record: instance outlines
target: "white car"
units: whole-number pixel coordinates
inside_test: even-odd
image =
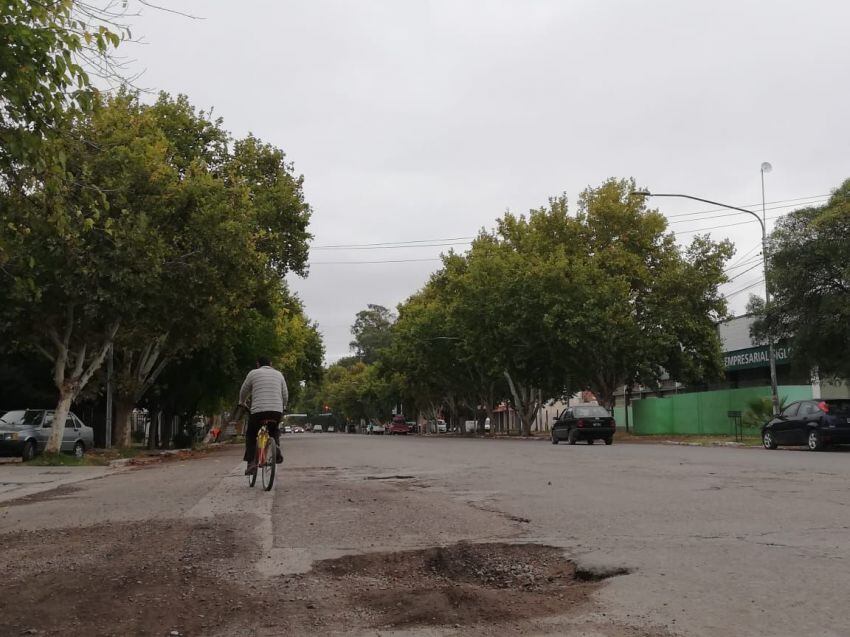
[[[438,433],[446,433],[447,431],[447,424],[444,420],[440,419],[438,420],[437,421],[437,429]]]
[[[336,432],[336,430],[335,426],[329,426],[327,430],[329,432]]]
[[[323,429],[321,424],[314,424],[312,428],[312,432],[319,433],[323,432]]]
[[[378,423],[370,423],[367,427],[366,434],[372,434],[383,435],[385,432],[385,428],[382,424]]]
[[[287,425],[286,424],[283,428],[283,433],[287,434],[292,433],[293,433],[293,429],[291,426]]]

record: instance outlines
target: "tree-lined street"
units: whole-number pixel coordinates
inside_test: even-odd
[[[847,454],[645,445],[555,447],[541,442],[305,435],[284,437],[287,461],[271,494],[246,487],[235,449],[216,452],[206,458],[122,472],[0,507],[0,530],[4,535],[1,632],[12,635],[31,628],[49,634],[167,634],[174,629],[185,635],[374,634],[779,635],[842,635],[850,618],[846,607],[848,538]],[[483,589],[471,589],[456,609],[449,591],[465,584],[449,580],[427,581],[419,574],[400,580],[350,571],[352,556],[383,552],[402,562],[399,552],[454,546],[458,542],[557,546],[582,569],[604,574],[628,570],[570,598],[556,611],[529,592],[524,611],[499,609]],[[62,548],[41,563],[27,550],[34,538],[47,531],[61,534]],[[523,594],[523,588],[496,589],[496,599]]]

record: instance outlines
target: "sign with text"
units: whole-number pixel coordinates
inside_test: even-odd
[[[724,360],[726,371],[732,371],[765,367],[769,367],[769,349],[767,345],[756,347],[733,351],[724,353]],[[777,364],[789,364],[791,355],[791,349],[790,345],[780,344],[774,346],[774,351]]]

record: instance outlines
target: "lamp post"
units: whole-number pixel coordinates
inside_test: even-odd
[[[739,207],[685,194],[663,193],[652,193],[648,191],[637,191],[632,194],[647,197],[664,197],[688,199],[733,210],[751,215],[759,222],[762,234],[762,251],[765,282],[765,310],[770,306],[770,294],[768,278],[766,215],[764,219],[755,212]],[[771,384],[771,397],[774,415],[779,414],[779,405],[775,355],[773,337],[768,333],[768,347]],[[763,209],[763,215],[765,215],[764,190],[764,173],[772,171],[772,166],[765,161],[761,166]]]

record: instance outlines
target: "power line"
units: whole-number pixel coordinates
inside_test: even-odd
[[[423,243],[404,245],[375,245],[371,246],[365,245],[360,246],[354,245],[343,247],[332,247],[328,246],[322,247],[313,247],[312,250],[370,250],[393,249],[405,249],[431,247],[447,247],[465,245],[469,245],[469,241],[461,241],[463,242],[441,243]]]
[[[731,265],[724,270],[724,273],[728,273],[735,269],[749,265],[755,263],[761,263],[761,255],[756,255],[744,261],[739,263],[735,265]]]
[[[435,239],[424,239],[404,241],[389,241],[373,243],[332,244],[325,245],[311,246],[311,249],[336,249],[334,248],[350,249],[364,247],[374,247],[392,245],[407,245],[425,243],[441,243],[457,241],[465,241],[474,239],[474,236],[459,237]]]
[[[426,262],[442,261],[440,258],[424,258],[422,259],[409,259],[387,260],[363,261],[328,261],[310,262],[309,265],[351,265],[372,264],[395,263]]]
[[[693,230],[678,231],[674,231],[675,233],[680,235],[685,234],[693,234],[705,232],[712,230],[744,225],[752,223],[751,219],[739,222],[715,226]],[[772,221],[780,218],[786,215],[781,214],[779,215],[771,216],[767,217],[766,221]]]
[[[475,236],[462,236],[460,237],[389,241],[366,243],[329,244],[311,246],[311,250],[330,250],[335,249],[348,250],[373,248],[377,249],[411,247],[442,247],[454,245],[464,245],[475,238]],[[667,219],[704,215],[716,212],[725,213],[720,215],[713,215],[704,219],[699,218],[670,221],[671,224],[691,221],[695,222],[743,214],[739,212],[731,212],[726,208],[714,208],[695,211],[665,215]],[[766,203],[772,206],[766,210],[775,210],[797,206],[813,205],[819,201],[805,201],[828,199],[831,195],[814,195],[805,197],[771,201]],[[739,206],[743,208],[761,207],[761,203]],[[682,233],[698,232],[702,230],[695,231],[682,231]],[[791,202],[807,202],[805,203],[789,203]],[[785,205],[772,205],[774,204],[787,204]]]
[[[728,211],[728,208],[724,207],[691,212],[677,213],[666,215],[669,218],[676,218],[686,216],[691,216],[711,213]],[[796,198],[765,202],[766,205],[779,204],[793,202],[799,202],[810,199],[821,199],[828,198],[832,195],[827,194]],[[742,208],[749,208],[754,207],[761,208],[761,202],[757,203],[738,206]],[[803,206],[808,204],[799,204]]]
[[[755,269],[760,268],[762,264],[760,263],[756,263],[756,264],[730,278],[728,282],[734,281],[734,280]]]
[[[695,222],[717,219],[725,217],[736,216],[742,214],[739,210],[738,212],[728,212],[724,214],[713,214],[709,216],[699,218],[687,219],[678,219],[668,222],[671,224]],[[802,204],[787,204],[778,206],[766,207],[765,210],[776,210],[788,208],[799,208]],[[818,203],[822,203],[821,201],[809,202],[813,204]],[[822,200],[825,202],[827,197]]]
[[[759,242],[742,255],[741,255],[729,266],[730,268],[735,267],[740,264],[751,254],[755,251],[761,248],[761,244]],[[761,253],[758,254],[761,256]]]
[[[765,282],[763,278],[758,280],[753,283],[746,286],[728,294],[724,295],[727,299],[750,289]]]

